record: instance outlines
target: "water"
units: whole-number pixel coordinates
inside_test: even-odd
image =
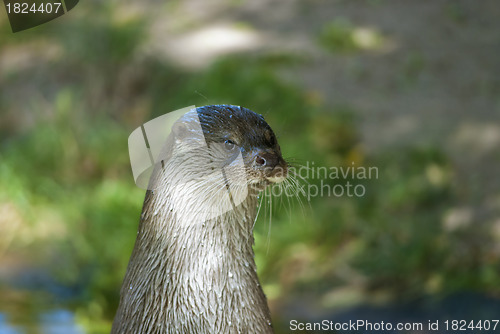
[[[6,315],[2,313],[0,313],[0,334],[19,334],[23,332],[15,326],[8,324]]]
[[[56,309],[53,310],[41,312],[36,316],[31,319],[25,319],[22,323],[5,313],[0,313],[0,334],[29,334],[33,333],[42,334],[86,334],[82,327],[75,322],[75,318],[73,313],[64,309]]]
[[[83,326],[77,322],[77,318],[69,306],[78,304],[78,298],[81,294],[80,288],[68,287],[58,284],[56,280],[42,268],[24,268],[20,270],[9,270],[0,271],[0,334],[86,334]]]

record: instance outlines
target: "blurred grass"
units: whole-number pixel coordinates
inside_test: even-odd
[[[322,30],[320,36],[319,41],[323,46],[331,51],[336,52],[352,52],[357,50],[358,48],[355,41],[353,37],[353,32],[354,28],[350,21],[340,18],[338,18],[325,25]]]
[[[342,17],[338,17],[325,24],[324,25],[319,33],[317,41],[323,48],[333,53],[344,54],[353,54],[360,51],[367,50],[373,50],[380,49],[387,41],[381,33],[372,28],[364,27],[357,27],[348,19]]]
[[[377,166],[380,178],[369,180],[342,180],[361,183],[368,189],[365,197],[315,197],[309,203],[303,198],[289,206],[286,200],[278,201],[271,220],[269,212],[264,212],[256,228],[256,258],[262,279],[271,300],[286,300],[289,296],[305,294],[323,295],[341,286],[353,285],[364,294],[383,292],[393,299],[409,299],[428,294],[444,294],[466,289],[498,293],[498,258],[488,252],[492,240],[487,229],[462,228],[450,232],[443,228],[443,219],[450,207],[458,205],[453,166],[446,155],[433,147],[403,147],[372,155],[363,151],[355,111],[350,105],[326,105],[312,92],[305,92],[277,77],[276,68],[290,66],[297,60],[285,55],[241,55],[224,58],[200,73],[186,73],[159,59],[141,56],[139,51],[148,25],[143,20],[120,21],[113,18],[110,10],[104,10],[92,21],[81,18],[72,23],[72,28],[60,34],[45,26],[47,43],[58,45],[62,50],[56,65],[49,61],[37,65],[36,84],[40,92],[27,98],[32,126],[21,127],[13,121],[19,102],[2,92],[0,98],[5,135],[0,136],[0,203],[13,205],[20,223],[13,241],[6,244],[6,255],[21,252],[52,272],[60,284],[77,288],[77,315],[91,332],[102,333],[107,331],[117,305],[119,289],[135,238],[144,192],[134,186],[129,166],[126,143],[130,131],[147,120],[184,106],[226,103],[242,105],[263,114],[278,135],[285,156],[297,165],[313,160],[317,166]],[[322,32],[321,43],[337,51],[357,52],[350,23],[334,22]],[[3,23],[0,30],[2,48],[15,48],[39,36],[31,32],[14,39]],[[34,69],[21,69],[1,78],[1,86],[23,90],[22,80]],[[423,61],[415,55],[401,75],[409,78],[417,75]],[[319,185],[321,180],[309,179],[310,184]],[[336,180],[324,180],[332,186]]]

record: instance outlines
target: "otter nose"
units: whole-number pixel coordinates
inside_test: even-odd
[[[255,162],[258,167],[264,167],[273,169],[273,168],[277,166],[280,160],[280,158],[275,154],[273,153],[263,152],[258,154],[255,158]]]

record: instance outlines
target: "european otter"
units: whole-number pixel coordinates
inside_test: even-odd
[[[257,213],[258,193],[268,185],[283,181],[287,175],[287,164],[284,160],[274,133],[261,115],[243,107],[228,105],[214,105],[193,109],[178,120],[173,126],[161,158],[154,171],[145,198],[137,238],[121,290],[120,304],[112,328],[112,334],[181,333],[273,333],[270,314],[266,299],[258,280],[253,249],[253,228]]]

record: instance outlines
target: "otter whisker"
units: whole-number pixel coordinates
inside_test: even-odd
[[[281,193],[284,194],[284,197],[286,197],[288,205],[287,209],[289,218],[291,223],[292,212],[291,214],[291,206],[290,197],[288,196],[287,189],[289,189],[291,187],[289,186],[291,181],[287,179],[285,179],[283,183],[280,184],[281,189],[283,189]],[[283,199],[283,195],[282,196],[282,203],[284,207],[285,207]]]
[[[301,209],[302,214],[305,215],[305,207],[301,197],[304,196],[305,198],[306,194],[305,192],[300,186],[300,184],[293,174],[290,174],[288,178],[286,179],[287,185],[291,188],[294,195],[294,197],[297,201]]]
[[[258,204],[258,206],[255,218],[252,226],[252,230],[254,229],[255,225],[260,213],[261,207],[262,209],[262,204],[264,196],[260,196]]]
[[[269,200],[269,204],[270,209],[269,222],[267,239],[267,243],[266,256],[269,252],[271,236],[272,220],[273,201],[272,203],[273,194],[270,187],[269,188],[269,193],[270,191]]]

